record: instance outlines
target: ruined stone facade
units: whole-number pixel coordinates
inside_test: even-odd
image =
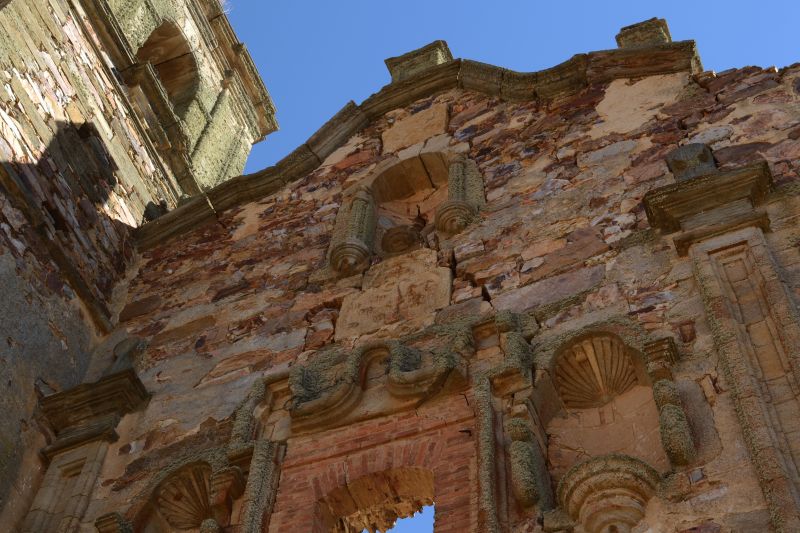
[[[0,282],[14,308],[4,309],[2,371],[12,393],[3,396],[2,523],[20,531],[174,532],[382,531],[426,505],[435,505],[435,532],[732,532],[800,530],[800,319],[796,310],[800,293],[800,66],[703,71],[693,42],[672,42],[665,21],[654,19],[620,30],[617,49],[581,54],[549,70],[525,74],[453,57],[443,41],[386,61],[393,81],[360,105],[350,103],[278,165],[241,177],[244,147],[220,148],[232,130],[250,132],[235,139],[252,143],[275,126],[266,92],[214,1],[129,2],[13,0],[0,10],[3,40],[45,34],[40,48],[3,47],[2,137]]]

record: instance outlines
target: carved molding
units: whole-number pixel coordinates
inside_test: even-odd
[[[650,191],[644,197],[645,211],[651,226],[665,233],[673,233],[680,230],[696,230],[701,226],[723,224],[731,217],[727,212],[716,218],[698,218],[700,214],[708,213],[740,200],[752,208],[763,202],[772,185],[772,175],[766,161],[733,170],[712,172]],[[741,215],[740,211],[732,214]]]
[[[643,461],[625,455],[613,454],[590,459],[574,466],[566,473],[559,484],[557,492],[559,501],[564,510],[589,533],[604,533],[610,531],[629,532],[644,517],[646,504],[655,493],[660,482],[660,477],[657,471]]]
[[[324,429],[352,422],[352,416],[360,416],[355,407],[360,403],[365,386],[365,371],[372,362],[388,356],[388,371],[386,375],[385,387],[390,396],[396,399],[398,408],[413,407],[440,391],[447,382],[462,383],[466,378],[466,363],[453,351],[423,354],[396,341],[378,341],[367,344],[348,353],[334,350],[319,354],[306,365],[295,365],[290,372],[289,383],[292,394],[292,405],[290,409],[293,430]],[[391,401],[385,407],[391,409]]]
[[[72,389],[45,397],[40,402],[40,409],[56,435],[56,440],[43,450],[43,454],[50,458],[63,451],[77,447],[96,439],[115,440],[116,436],[114,429],[122,416],[138,409],[147,401],[149,395],[133,369],[127,369],[105,377],[93,383],[82,384]]]
[[[800,318],[762,231],[756,228],[745,228],[707,240],[692,247],[690,251],[696,280],[700,287],[716,350],[736,407],[736,413],[776,530],[785,531],[800,531],[800,442],[794,435],[800,403],[792,392],[800,382]]]

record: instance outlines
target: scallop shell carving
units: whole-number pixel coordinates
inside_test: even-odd
[[[210,502],[210,485],[211,467],[206,464],[197,464],[184,469],[171,476],[159,489],[155,499],[159,512],[172,527],[181,530],[185,530],[199,528],[204,520],[212,517]]]
[[[603,406],[616,396],[629,390],[637,381],[632,361],[627,348],[617,337],[609,335],[598,335],[576,342],[561,353],[555,371],[556,385],[564,405],[569,408],[589,408]]]

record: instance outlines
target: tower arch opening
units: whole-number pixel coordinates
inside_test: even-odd
[[[187,108],[196,95],[200,84],[200,78],[197,62],[190,44],[186,37],[175,22],[170,20],[166,20],[154,30],[136,53],[136,58],[141,63],[148,63],[152,65],[171,103],[176,114],[181,117],[185,114]]]

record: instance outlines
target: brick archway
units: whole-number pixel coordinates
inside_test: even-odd
[[[361,510],[358,504],[337,501],[340,497],[346,500],[356,483],[356,490],[384,482],[389,483],[390,489],[381,494],[396,494],[410,502],[412,494],[421,502],[436,501],[435,533],[452,533],[468,531],[477,524],[477,508],[471,503],[478,498],[477,464],[474,411],[464,397],[452,396],[420,407],[415,411],[367,420],[347,426],[292,438],[287,443],[287,454],[281,466],[281,476],[274,509],[269,522],[268,532],[297,531],[312,531],[316,533],[347,531],[333,528],[329,520],[344,517],[351,510]],[[323,514],[323,505],[329,505],[328,517]],[[373,500],[359,500],[369,506]]]
[[[333,490],[324,498],[317,502],[317,512],[316,525],[325,531],[332,531],[338,533],[360,533],[364,530],[373,531],[386,531],[392,527],[397,519],[411,516],[426,506],[434,504],[434,473],[426,468],[404,467],[374,473],[354,480]]]

